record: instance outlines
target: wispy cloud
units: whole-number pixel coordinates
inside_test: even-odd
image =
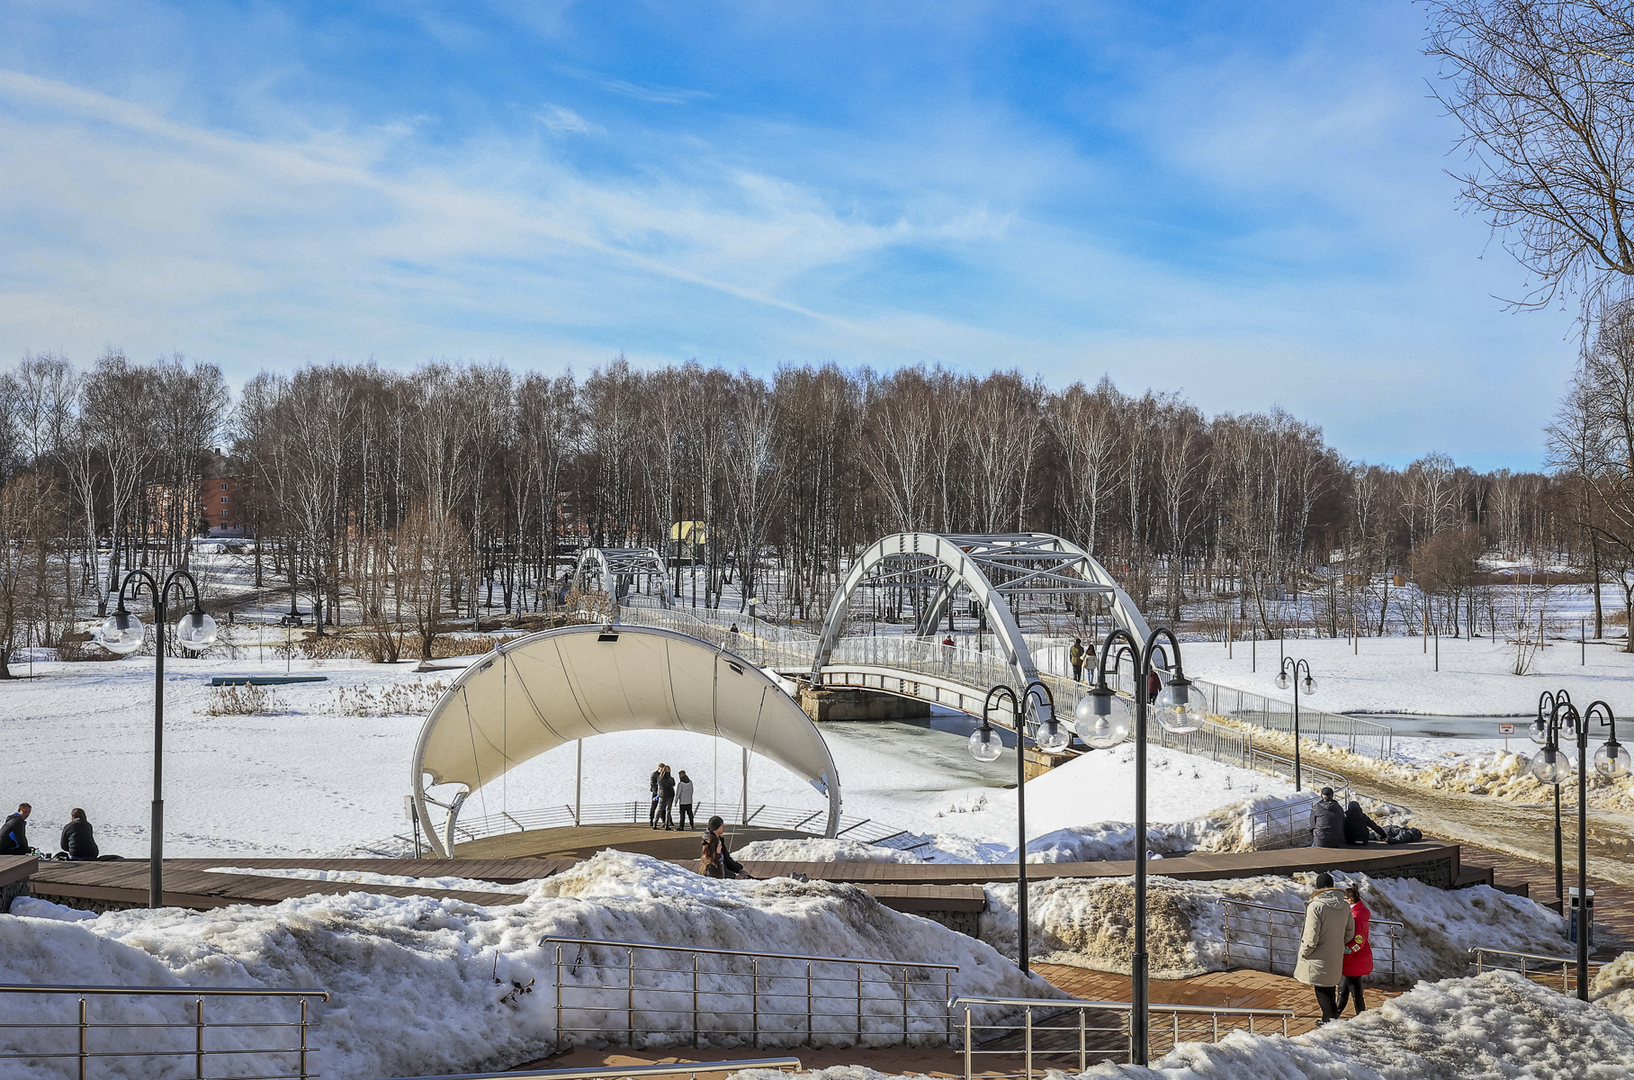
[[[600,125],[592,124],[576,112],[561,106],[546,103],[535,114],[541,124],[553,132],[568,134],[601,134],[604,130]]]

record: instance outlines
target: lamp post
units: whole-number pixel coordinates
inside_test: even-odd
[[[1075,731],[1093,748],[1111,748],[1131,735],[1128,716],[1114,716],[1115,695],[1106,682],[1107,660],[1119,638],[1127,643],[1135,671],[1134,718],[1136,759],[1135,818],[1134,928],[1135,938],[1132,965],[1131,1020],[1131,1063],[1146,1066],[1149,1054],[1149,994],[1146,909],[1147,817],[1147,684],[1160,638],[1167,638],[1174,654],[1174,671],[1154,703],[1160,724],[1167,730],[1179,734],[1200,730],[1203,717],[1190,700],[1190,681],[1184,677],[1178,640],[1167,626],[1153,629],[1143,644],[1121,627],[1109,631],[1100,650],[1097,683],[1075,707]]]
[[[127,592],[133,601],[145,586],[153,599],[156,637],[155,664],[153,795],[151,813],[150,860],[150,908],[162,907],[163,808],[162,787],[163,744],[163,701],[166,622],[171,594],[175,592],[178,604],[186,604],[191,589],[192,608],[175,626],[176,640],[190,651],[202,651],[215,641],[217,634],[216,622],[202,610],[197,583],[189,572],[179,569],[168,574],[162,585],[144,570],[131,570],[122,581],[116,611],[105,620],[100,629],[98,640],[102,647],[118,655],[125,655],[140,647],[144,639],[144,629],[139,619],[127,611]]]
[[[1018,964],[1023,973],[1029,973],[1029,927],[1027,877],[1025,854],[1025,767],[1024,744],[1027,737],[1026,712],[1037,714],[1035,701],[1041,699],[1048,705],[1048,715],[1034,725],[1033,739],[1036,746],[1047,753],[1056,753],[1066,748],[1070,741],[1071,731],[1057,720],[1052,693],[1042,682],[1034,680],[1024,688],[1020,702],[1013,688],[1002,683],[989,689],[983,704],[982,725],[970,738],[969,747],[973,757],[982,762],[993,762],[1002,754],[1002,743],[990,721],[990,714],[998,698],[1008,698],[1016,724],[1018,774]]]
[[[1570,776],[1572,769],[1569,757],[1561,753],[1561,733],[1576,743],[1578,754],[1578,904],[1576,915],[1577,996],[1583,1001],[1589,1001],[1588,958],[1588,896],[1586,864],[1587,772],[1588,764],[1587,749],[1590,720],[1609,730],[1607,740],[1596,752],[1593,759],[1596,771],[1604,777],[1615,779],[1627,776],[1630,770],[1629,755],[1616,739],[1614,714],[1606,702],[1597,700],[1580,713],[1563,690],[1542,698],[1552,698],[1546,717],[1543,711],[1544,701],[1540,699],[1538,719],[1528,734],[1543,747],[1532,760],[1530,771],[1540,782],[1555,785],[1558,800],[1559,785]],[[1559,840],[1557,819],[1557,854]]]
[[[1300,691],[1302,682],[1306,694],[1315,693],[1316,685],[1307,660],[1284,657],[1275,683],[1278,688],[1286,690],[1292,683],[1294,694],[1293,725],[1294,745],[1294,780],[1296,792],[1301,790],[1300,719]],[[1302,666],[1305,673],[1303,680],[1300,679],[1299,672]]]
[[[747,602],[751,618],[751,634],[756,646],[756,663],[762,662],[761,658],[757,625],[757,608],[760,602],[759,596],[749,598]]]

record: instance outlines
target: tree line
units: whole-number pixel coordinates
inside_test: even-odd
[[[819,619],[857,549],[897,531],[1059,533],[1095,553],[1143,606],[1178,622],[1183,602],[1213,598],[1220,613],[1253,632],[1276,633],[1295,619],[1317,634],[1380,634],[1417,624],[1415,589],[1391,597],[1392,573],[1410,573],[1451,598],[1421,615],[1449,633],[1477,620],[1455,586],[1484,551],[1532,562],[1606,560],[1608,547],[1575,507],[1583,486],[1566,475],[1478,473],[1434,452],[1401,469],[1346,461],[1314,427],[1284,412],[1209,415],[1174,393],[1125,394],[1107,380],[1055,389],[1017,371],[975,375],[922,366],[890,371],[783,365],[769,378],[689,363],[642,371],[618,357],[581,377],[514,371],[501,365],[428,363],[408,372],[337,362],[255,375],[234,395],[217,367],[176,356],[142,364],[111,351],[83,368],[58,355],[29,355],[0,374],[0,530],[8,540],[0,645],[25,621],[53,635],[80,601],[102,612],[125,569],[189,566],[202,527],[201,478],[235,477],[258,586],[292,587],[331,622],[346,596],[366,624],[437,620],[549,609],[583,546],[656,547],[669,555],[680,602],[709,608],[759,595],[763,613],[796,620]]]

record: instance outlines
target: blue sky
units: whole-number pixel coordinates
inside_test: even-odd
[[[889,366],[932,361],[969,371],[1017,367],[1059,386],[1108,374],[1124,391],[1179,390],[1210,413],[1283,407],[1322,428],[1345,455],[1400,464],[1436,448],[1478,467],[1534,468],[1576,350],[1569,313],[1510,314],[1496,297],[1520,295],[1524,276],[1481,223],[1457,211],[1453,124],[1428,97],[1422,10],[1406,3],[1058,4],[313,3],[184,5],[0,0],[0,358],[53,349],[87,362],[109,344],[144,359],[176,351],[220,364],[237,382],[260,369],[342,358],[406,367],[430,358],[502,360],[519,369],[584,371],[621,351],[639,366],[691,359],[769,373],[781,362]]]

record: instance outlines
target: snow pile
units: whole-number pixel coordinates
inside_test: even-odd
[[[1357,880],[1375,919],[1405,924],[1394,932],[1398,969],[1412,980],[1442,978],[1462,974],[1468,969],[1468,948],[1476,946],[1546,954],[1560,949],[1560,916],[1537,903],[1483,885],[1450,892],[1407,878],[1374,878],[1335,874],[1340,885]],[[1275,919],[1273,970],[1287,975],[1292,969],[1306,901],[1314,890],[1310,882],[1277,877],[1198,882],[1152,876],[1148,882],[1148,946],[1153,977],[1180,978],[1249,964],[1239,948],[1227,963],[1225,939],[1227,898],[1287,910],[1285,916],[1253,911],[1252,919]],[[1029,916],[1034,954],[1057,963],[1128,973],[1133,950],[1133,890],[1131,877],[1095,879],[1057,879],[1030,885]],[[1007,955],[1016,954],[1015,884],[987,885],[988,907],[981,920],[981,937]],[[1253,955],[1263,957],[1264,930],[1240,931],[1246,910],[1232,912],[1235,937],[1260,945]],[[1377,927],[1373,935],[1376,959],[1385,954],[1389,928]]]
[[[890,911],[855,887],[787,879],[721,883],[642,855],[606,852],[538,885],[517,905],[486,907],[450,900],[358,893],[297,899],[266,907],[235,906],[201,913],[172,909],[125,911],[88,918],[36,900],[18,900],[14,918],[0,918],[0,980],[46,984],[324,987],[334,998],[316,1009],[324,1075],[340,1078],[368,1078],[506,1067],[544,1055],[555,1044],[554,949],[540,945],[546,936],[665,942],[682,945],[957,964],[951,993],[1011,997],[1062,996],[1040,978],[1025,978],[992,948],[926,920]],[[636,1026],[657,1033],[648,1043],[667,1046],[691,1013],[638,1009]],[[621,1033],[625,1024],[622,989],[604,1009],[577,1008],[574,1025]],[[900,1000],[870,1000],[864,1023],[875,1032],[900,1027]],[[805,1039],[803,1014],[762,1038],[766,1046],[793,1045]],[[37,1045],[37,1034],[13,1031],[0,1034],[0,1053]],[[715,999],[734,1006],[712,1020],[734,1031],[741,1020],[731,999],[709,986]],[[673,980],[691,995],[689,958]],[[841,1000],[824,1006],[854,1019],[854,1003]],[[65,1075],[43,1065],[17,1079]],[[121,1006],[133,1019],[152,1018],[144,1006]],[[593,992],[581,991],[572,1000],[582,1007]]]
[[[818,839],[782,839],[755,841],[745,845],[732,854],[741,861],[838,862],[918,863],[924,861],[911,852],[847,839]]]
[[[1091,1068],[1083,1077],[1119,1077],[1128,1080],[1404,1080],[1491,1080],[1557,1080],[1564,1077],[1616,1080],[1634,1072],[1634,1025],[1604,1010],[1506,973],[1423,984],[1362,1014],[1291,1038],[1233,1032],[1216,1044],[1188,1043],[1147,1067],[1106,1063]],[[805,1074],[811,1080],[893,1080],[871,1069],[842,1065]],[[736,1073],[736,1080],[777,1080],[779,1074],[765,1069]]]
[[[1602,967],[1592,982],[1590,989],[1590,999],[1630,1021],[1634,1021],[1634,952],[1623,952],[1611,963]],[[1565,955],[1557,951],[1556,955]]]
[[[396,886],[434,890],[448,890],[529,894],[538,883],[531,881],[509,884],[452,876],[409,876],[380,874],[366,871],[299,868],[280,868],[219,866],[209,868],[204,872],[227,874],[372,885]]]

